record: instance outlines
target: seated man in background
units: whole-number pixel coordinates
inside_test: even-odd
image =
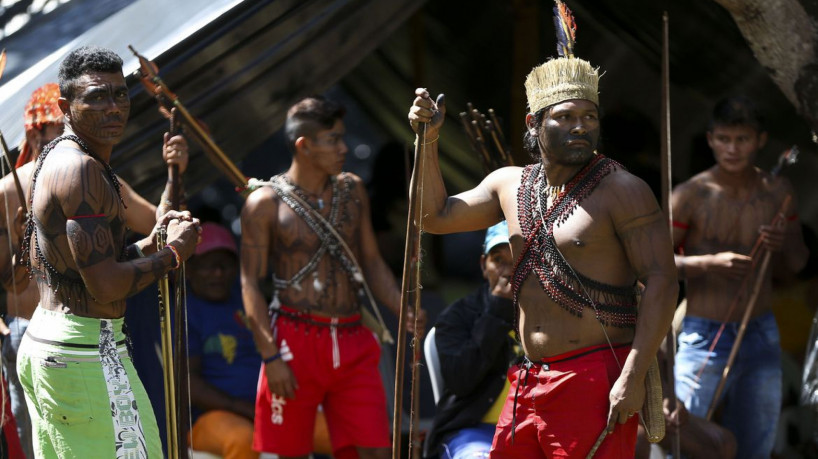
[[[512,336],[515,315],[510,282],[514,262],[510,249],[507,223],[502,221],[487,230],[480,262],[485,281],[477,290],[452,304],[441,313],[435,326],[435,338],[444,385],[432,426],[424,446],[424,457],[432,457],[437,454],[446,459],[488,457],[498,418],[502,410],[508,390],[507,371],[519,348]]]
[[[194,417],[191,445],[194,450],[210,452],[226,459],[257,458],[258,454],[252,450],[254,405],[261,360],[254,343],[252,334],[245,324],[238,272],[239,267],[237,245],[232,235],[226,228],[214,223],[203,223],[201,241],[187,267],[187,277],[190,290],[188,301],[188,317],[190,384],[190,393]]]

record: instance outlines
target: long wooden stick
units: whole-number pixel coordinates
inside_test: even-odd
[[[762,284],[763,284],[771,256],[771,252],[765,249],[763,252],[763,258],[757,276],[753,291],[745,310],[737,335],[721,377],[715,391],[706,415],[706,420],[711,420],[717,406],[720,395],[723,390],[730,371],[738,352],[745,333],[747,325],[754,309],[755,304],[758,298]]]
[[[173,286],[176,292],[174,304],[174,320],[173,351],[174,359],[173,364],[176,418],[178,439],[176,444],[177,452],[177,457],[185,459],[189,456],[186,439],[187,430],[192,428],[190,414],[189,369],[187,327],[188,319],[186,298],[182,293],[185,287],[184,262],[175,271]],[[169,198],[171,202],[170,210],[181,210],[183,185],[178,165],[169,165]],[[173,136],[182,133],[176,110],[172,110],[169,122],[169,135]]]
[[[669,25],[668,14],[665,10],[663,17],[662,82],[661,139],[662,137],[661,154],[662,203],[669,229],[672,235],[672,223],[673,217],[671,196],[672,192],[671,119],[670,108]],[[671,390],[668,408],[672,414],[676,409],[675,382],[674,370],[676,349],[676,339],[674,331],[671,326],[665,340],[665,370],[667,383]],[[671,437],[671,452],[674,459],[679,459],[681,455],[680,448],[680,433],[677,427]]]
[[[423,176],[424,147],[426,127],[425,122],[421,127],[421,134],[416,137],[414,166],[410,183],[406,239],[397,343],[393,424],[393,459],[400,459],[401,449],[404,364],[406,352],[406,335],[407,331],[406,314],[408,308],[412,307],[415,312],[415,319],[417,320],[420,308],[420,248],[422,225],[422,214],[421,199]],[[413,360],[412,397],[413,403],[420,386],[416,382],[420,330],[415,329],[415,356]],[[410,432],[409,457],[413,457],[412,452],[416,443],[411,436],[416,435],[414,423]],[[414,405],[410,414],[410,422],[414,421]]]
[[[163,383],[165,399],[165,406],[167,445],[167,459],[180,459],[179,449],[181,441],[179,431],[176,390],[175,371],[176,367],[174,363],[170,306],[170,291],[168,274],[165,274],[159,281],[159,301],[161,349],[163,368]],[[157,250],[163,249],[166,242],[166,233],[163,226],[158,233],[157,242]]]

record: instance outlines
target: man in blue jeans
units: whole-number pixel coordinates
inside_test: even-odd
[[[507,371],[519,348],[511,335],[514,328],[514,311],[510,280],[514,262],[510,249],[507,223],[503,221],[487,229],[480,261],[485,281],[477,290],[452,304],[442,312],[435,326],[435,338],[444,385],[442,395],[438,403],[434,423],[425,443],[424,452],[427,457],[439,453],[441,458],[452,459],[488,457],[498,419],[508,392]]]
[[[778,329],[771,308],[771,278],[773,269],[796,272],[805,265],[809,253],[803,241],[793,188],[786,178],[774,176],[754,166],[757,152],[765,146],[767,137],[762,118],[754,103],[746,97],[734,97],[717,102],[706,138],[717,162],[714,166],[676,187],[673,193],[673,241],[677,249],[676,264],[680,278],[687,280],[687,314],[683,321],[675,367],[677,396],[692,415],[703,417],[707,414],[733,346],[756,282],[761,284],[743,340],[719,400],[724,402],[720,422],[735,434],[738,444],[737,458],[769,458],[774,445],[777,422],[781,406],[781,367]],[[758,274],[764,251],[773,253],[769,268],[759,279]],[[787,195],[792,199],[790,205],[782,210]],[[761,249],[751,257],[758,240]],[[777,215],[778,224],[770,224]]]

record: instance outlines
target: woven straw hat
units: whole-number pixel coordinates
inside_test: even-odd
[[[593,68],[589,62],[582,59],[561,57],[546,62],[534,68],[526,78],[525,86],[529,109],[532,114],[546,107],[569,100],[576,99],[588,100],[597,105],[599,104],[598,88],[599,77],[598,68]]]

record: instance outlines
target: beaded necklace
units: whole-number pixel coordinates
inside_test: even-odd
[[[271,178],[269,183],[279,196],[315,233],[322,243],[307,263],[289,279],[282,279],[273,274],[274,289],[278,290],[291,287],[298,291],[302,291],[301,281],[309,274],[313,273],[313,288],[324,296],[326,292],[325,287],[318,277],[317,267],[320,261],[327,253],[340,263],[341,267],[353,281],[360,284],[361,275],[354,263],[347,255],[335,235],[326,228],[326,224],[318,219],[312,210],[306,208],[289,194],[294,190],[293,186],[283,173]],[[347,218],[341,210],[341,202],[347,202],[352,183],[349,179],[343,179],[343,187],[335,176],[330,177],[332,188],[332,195],[330,203],[330,214],[327,222],[334,227]],[[333,278],[333,272],[329,272],[329,278]],[[334,265],[330,264],[331,270]]]
[[[525,243],[523,250],[515,265],[513,280],[514,305],[519,305],[519,293],[523,283],[531,272],[535,272],[542,288],[551,299],[573,315],[581,317],[585,307],[596,307],[597,317],[603,324],[625,328],[635,326],[636,316],[636,286],[613,286],[596,281],[574,271],[560,254],[554,236],[554,226],[565,222],[585,198],[590,195],[604,177],[622,166],[618,163],[601,155],[597,155],[564,186],[564,191],[557,194],[550,206],[541,205],[550,197],[540,162],[524,169],[517,199],[519,220]],[[590,295],[584,295],[582,290],[583,284]]]
[[[290,177],[285,174],[281,174],[280,177],[290,186],[292,191],[304,201],[310,204],[314,209],[321,210],[325,207],[325,203],[320,193],[318,194],[308,192],[293,182]],[[336,178],[332,177],[331,182]],[[314,200],[316,204],[312,204]]]
[[[29,199],[29,209],[24,236],[21,247],[21,253],[29,254],[22,259],[24,264],[29,270],[29,278],[33,278],[34,270],[31,260],[31,240],[34,239],[34,250],[37,261],[36,271],[41,272],[47,284],[56,294],[64,284],[70,285],[74,292],[84,288],[84,284],[80,276],[72,277],[61,272],[48,261],[40,246],[34,211],[34,195],[37,179],[48,154],[62,141],[69,140],[78,144],[83,152],[104,166],[106,173],[114,188],[118,198],[123,207],[126,208],[121,193],[121,185],[109,164],[97,157],[80,137],[72,134],[60,136],[50,142],[44,147],[37,160],[37,165],[31,179],[31,191]],[[124,254],[124,240],[123,249],[120,253]],[[70,300],[69,296],[66,300]]]

